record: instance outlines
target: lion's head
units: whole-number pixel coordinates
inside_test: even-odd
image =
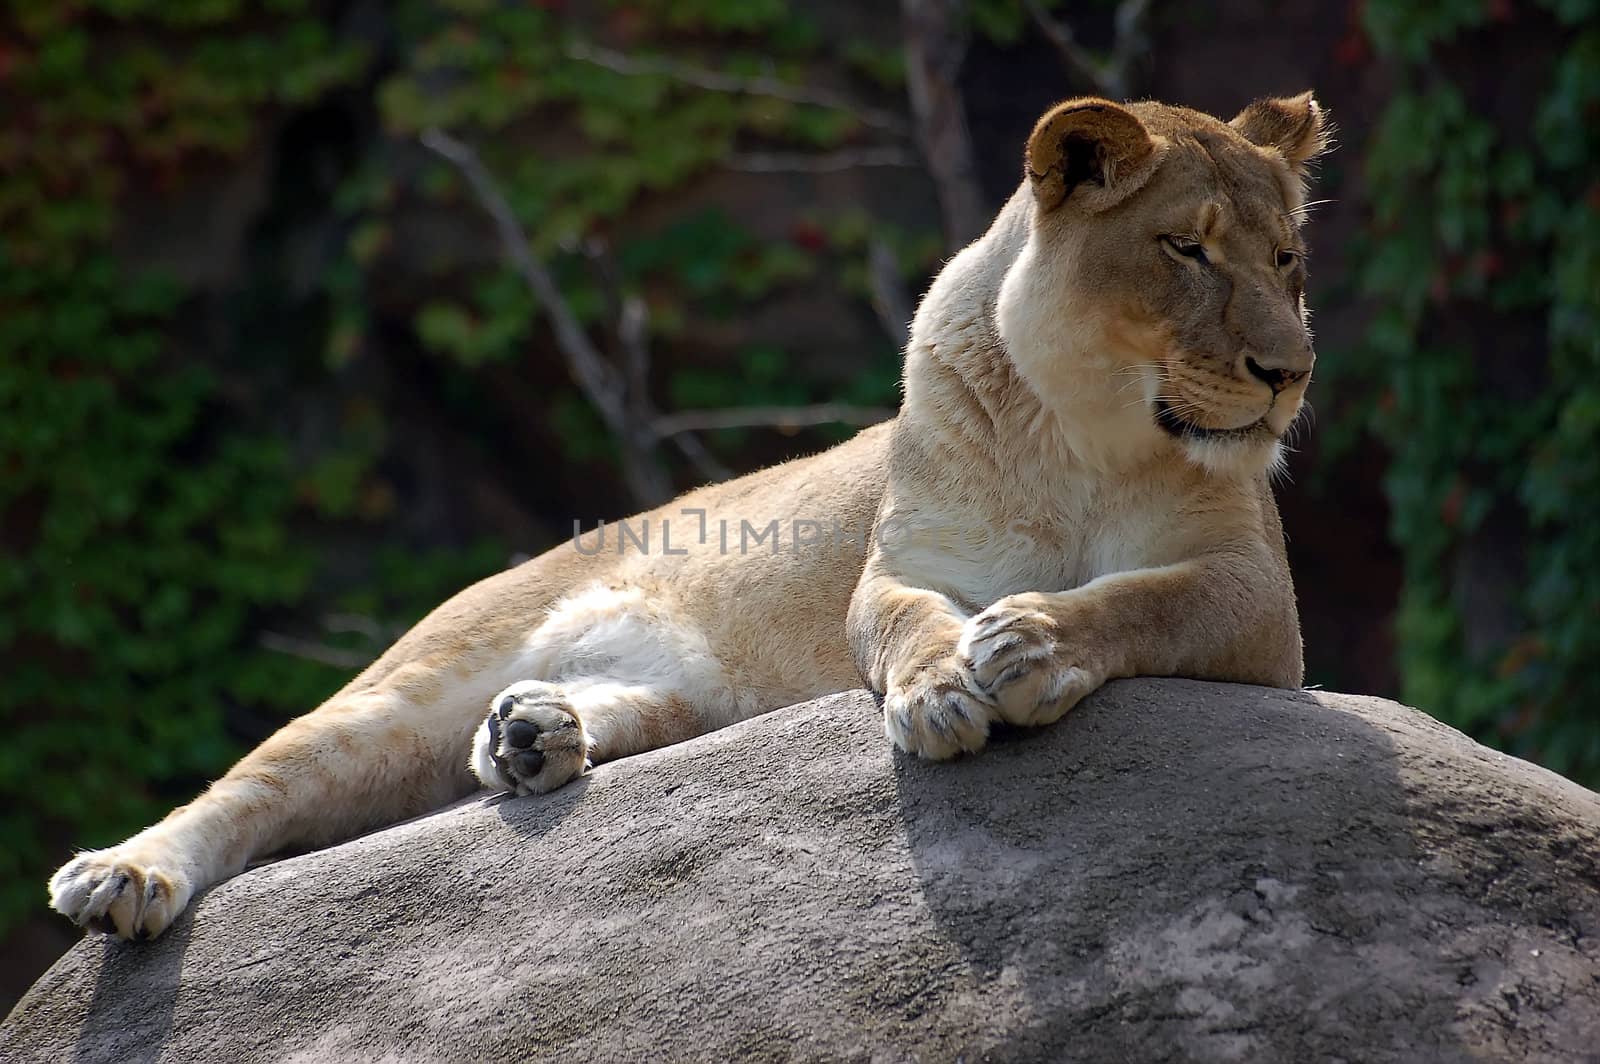
[[[1306,249],[1300,234],[1307,166],[1328,144],[1325,114],[1310,94],[1256,102],[1228,123],[1191,110],[1154,103],[1116,104],[1091,97],[1063,102],[1041,117],[1027,144],[1025,181],[1032,199],[1028,241],[1002,284],[997,316],[1000,332],[1018,369],[1047,404],[1063,408],[1094,433],[1093,450],[1143,453],[1173,446],[1213,471],[1258,472],[1281,454],[1280,442],[1301,409],[1314,358],[1303,295]]]

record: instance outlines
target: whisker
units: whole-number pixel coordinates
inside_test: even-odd
[[[1145,384],[1147,374],[1154,373],[1159,375],[1160,367],[1155,364],[1142,364],[1113,371],[1112,376],[1130,376],[1129,380],[1124,382],[1113,391],[1112,398],[1116,398],[1131,388]]]
[[[1208,411],[1196,402],[1181,396],[1171,395],[1157,395],[1152,399],[1166,404],[1170,411],[1178,416],[1191,415],[1205,415]],[[1143,397],[1124,405],[1121,409],[1126,409],[1144,402]]]
[[[1289,466],[1288,455],[1294,453],[1294,448],[1279,442],[1282,450],[1279,460],[1270,464],[1267,471],[1270,483],[1275,487],[1285,487],[1293,483],[1293,478]]]
[[[1153,364],[1128,367],[1113,371],[1112,376],[1127,376],[1136,381],[1141,380],[1149,373],[1158,373],[1160,367]]]
[[[1319,200],[1309,201],[1290,210],[1282,215],[1287,219],[1302,218],[1309,215],[1314,209],[1323,205],[1335,203],[1336,199],[1328,198]]]
[[[1180,396],[1172,395],[1159,394],[1150,397],[1150,401],[1166,403],[1176,409],[1192,407],[1192,402]],[[1123,409],[1144,403],[1148,400],[1142,396],[1124,404]]]

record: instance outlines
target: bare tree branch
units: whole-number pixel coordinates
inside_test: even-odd
[[[797,407],[765,406],[686,411],[658,417],[653,427],[662,436],[719,429],[761,427],[784,430],[826,424],[872,425],[894,416],[894,411],[887,408],[867,407],[836,403],[825,403]]]
[[[908,132],[906,122],[897,114],[867,106],[842,94],[814,86],[797,85],[767,76],[744,77],[698,67],[667,58],[638,58],[575,40],[569,42],[565,50],[569,58],[599,66],[625,76],[653,75],[664,76],[681,83],[710,91],[742,95],[758,96],[849,112],[869,126],[902,135]]]
[[[942,212],[947,246],[953,249],[965,245],[985,230],[990,216],[978,180],[974,154],[957,79],[966,51],[962,0],[901,0],[902,23],[907,63],[907,78],[918,143],[933,176]]]
[[[733,471],[719,461],[705,446],[697,436],[690,432],[684,432],[667,436],[685,457],[708,482],[720,482],[733,478]]]
[[[1132,72],[1134,62],[1149,49],[1149,41],[1145,31],[1145,17],[1148,11],[1150,0],[1123,0],[1117,5],[1114,22],[1115,34],[1112,52],[1108,62],[1108,90],[1114,93],[1116,99],[1127,99],[1133,95]]]
[[[547,269],[534,254],[514,212],[471,147],[435,127],[423,133],[422,143],[456,166],[494,222],[504,250],[551,321],[557,343],[571,375],[619,443],[624,476],[638,504],[654,505],[672,497],[672,485],[656,451],[656,435],[649,430],[649,421],[636,415],[637,400],[631,403],[626,381],[604,358],[587,335]]]
[[[911,153],[899,147],[886,146],[843,150],[822,154],[790,153],[736,153],[725,159],[722,165],[727,169],[751,173],[772,173],[785,172],[818,173],[835,172],[864,167],[915,167],[918,162]]]
[[[909,337],[909,325],[913,314],[900,272],[898,261],[893,251],[881,237],[874,237],[870,242],[868,250],[868,279],[873,309],[885,331],[900,349],[904,349]]]
[[[1102,73],[1099,60],[1090,52],[1078,43],[1072,27],[1064,21],[1053,18],[1043,7],[1039,0],[1023,0],[1023,5],[1035,24],[1048,41],[1055,47],[1070,68],[1089,83],[1096,91],[1104,92]]]
[[[624,394],[629,404],[636,404],[639,398],[648,396],[648,381],[650,358],[648,343],[648,307],[639,296],[625,293],[620,276],[606,240],[598,235],[590,235],[581,243],[581,249],[605,300],[609,317],[614,322],[618,361],[622,362],[625,381]]]
[[[625,369],[631,392],[641,396],[648,395],[648,382],[650,358],[648,338],[649,330],[649,314],[648,305],[642,297],[630,294],[622,297],[617,314],[617,333],[625,358]]]
[[[1114,100],[1127,99],[1131,94],[1131,66],[1148,44],[1142,25],[1150,0],[1123,0],[1117,6],[1114,17],[1115,36],[1111,52],[1102,60],[1080,44],[1070,24],[1049,14],[1039,0],[1023,0],[1025,8],[1042,33],[1060,52],[1069,67],[1090,84],[1099,94]]]
[[[649,399],[648,306],[641,297],[625,293],[604,240],[593,236],[580,245],[603,290],[614,321],[620,371],[606,360],[579,322],[544,265],[538,260],[511,207],[471,147],[437,128],[424,132],[422,142],[459,169],[494,222],[504,250],[552,322],[556,340],[572,376],[621,446],[624,474],[635,502],[646,507],[669,499],[672,487],[658,453],[662,442],[669,439],[704,479],[723,480],[732,475],[692,433],[716,428],[761,427],[788,429],[831,423],[870,425],[894,415],[891,409],[832,404],[795,407],[756,407],[660,414]],[[317,645],[295,644],[302,657],[318,651]],[[277,648],[291,653],[289,637],[282,637]],[[337,656],[336,648],[322,648]]]
[[[274,632],[262,632],[257,643],[264,649],[346,670],[362,670],[373,661],[377,654],[356,652]]]
[[[605,240],[598,236],[592,236],[584,242],[584,252],[601,284],[614,320],[617,341],[621,348],[620,357],[625,368],[630,419],[637,423],[652,426],[659,415],[650,402],[648,381],[650,361],[648,304],[639,295],[624,293],[619,272]],[[686,434],[673,437],[671,441],[706,481],[729,480],[732,472],[713,456],[698,439]],[[662,437],[651,428],[657,440]]]
[[[392,642],[404,632],[404,626],[385,625],[373,618],[361,614],[345,613],[335,613],[322,617],[322,628],[331,633],[358,633],[375,645],[386,645]]]

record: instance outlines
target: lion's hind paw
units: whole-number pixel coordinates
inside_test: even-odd
[[[486,787],[521,795],[551,791],[583,773],[588,766],[589,740],[581,721],[559,685],[535,681],[522,681],[509,687],[494,699],[487,717],[475,736],[472,769]]]

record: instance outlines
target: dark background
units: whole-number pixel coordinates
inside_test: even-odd
[[[1406,699],[1483,739],[1593,784],[1600,778],[1595,662],[1600,646],[1600,143],[1600,21],[1594,2],[1102,3],[637,0],[633,2],[85,0],[11,3],[0,16],[0,709],[8,740],[0,749],[0,998],[9,1003],[75,935],[44,909],[44,877],[76,846],[110,844],[185,800],[278,724],[318,703],[430,606],[465,584],[662,493],[820,448],[853,430],[810,418],[868,419],[895,402],[900,320],[946,256],[1014,189],[1030,124],[1060,97],[1091,92],[1160,98],[1229,117],[1253,97],[1315,89],[1341,129],[1315,189],[1311,294],[1319,343],[1314,425],[1280,490],[1308,648],[1309,683]],[[419,137],[435,126],[470,147],[619,387],[611,419],[581,386],[477,192]],[[643,427],[680,413],[697,425],[727,408],[752,425],[657,440]]]

